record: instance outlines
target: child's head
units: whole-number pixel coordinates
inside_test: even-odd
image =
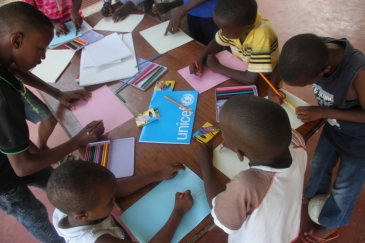
[[[266,164],[270,166],[270,161],[278,157],[288,150],[291,139],[291,129],[289,119],[285,111],[281,106],[270,100],[251,95],[239,95],[231,98],[224,104],[220,112],[220,122],[223,139],[226,147],[237,153],[239,159],[242,161],[245,155],[253,165],[258,164]]]
[[[214,11],[213,16],[214,21],[218,27],[222,30],[222,35],[230,39],[236,39],[240,38],[248,33],[253,28],[257,13],[257,4],[255,0],[218,0],[215,7]]]
[[[107,169],[95,163],[82,161],[70,161],[64,163],[54,170],[54,171],[49,179],[47,187],[47,195],[49,200],[54,206],[74,220],[85,221],[91,221],[101,219],[109,215],[114,205],[114,196],[117,184],[115,176]]]
[[[42,62],[40,61],[45,58],[45,51],[53,37],[53,27],[52,23],[45,15],[29,4],[22,2],[13,2],[0,7],[0,32],[1,64],[5,66],[10,66],[13,62],[21,71],[27,71]]]
[[[315,83],[317,81],[326,73],[331,70],[327,63],[329,54],[329,50],[320,38],[313,34],[301,34],[291,38],[284,44],[279,61],[279,73],[284,82],[293,86],[304,86]]]

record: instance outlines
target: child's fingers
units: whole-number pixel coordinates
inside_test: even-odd
[[[85,128],[91,128],[95,126],[97,124],[102,123],[102,120],[98,120],[100,121],[93,121],[85,126]]]
[[[173,164],[173,171],[175,172],[179,170],[184,170],[185,168],[186,167],[182,164],[180,163],[177,163]]]

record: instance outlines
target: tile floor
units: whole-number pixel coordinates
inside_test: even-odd
[[[281,0],[277,1],[263,0],[257,0],[261,14],[270,20],[279,36],[280,46],[284,44],[287,39],[296,34],[309,32],[324,36],[341,37],[345,37],[349,39],[355,47],[364,52],[365,52],[365,21],[362,20],[365,15],[365,1],[361,0],[344,1],[340,0]],[[340,229],[340,238],[330,241],[334,243],[365,243],[365,192],[363,188],[363,191],[354,210],[353,215],[348,226]],[[0,213],[0,243],[34,243],[38,242],[13,218]],[[222,243],[227,242],[227,235],[218,228],[215,227],[201,238],[198,243]],[[316,104],[310,87],[300,88],[284,87],[288,90],[309,103]],[[67,136],[59,125],[56,128],[49,141],[49,146],[52,147],[67,141]],[[54,208],[50,204],[47,199],[45,193],[37,189],[31,188],[37,198],[43,202],[46,206],[50,215],[52,214]],[[307,207],[303,205],[301,225],[302,230],[307,230],[314,226],[307,214]],[[316,133],[307,143],[308,162],[312,156],[320,133]],[[28,123],[30,130],[30,136],[32,141],[36,141],[37,135],[37,125]],[[101,8],[99,6],[92,8],[91,12],[96,11]],[[310,177],[308,168],[306,174],[306,180]],[[0,5],[8,1],[10,0],[0,0]],[[300,239],[294,242],[301,242]]]

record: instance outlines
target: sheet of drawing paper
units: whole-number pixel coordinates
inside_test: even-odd
[[[213,165],[224,174],[229,178],[231,179],[237,174],[241,171],[246,170],[249,168],[248,164],[249,160],[245,157],[244,156],[244,161],[242,162],[238,159],[237,154],[231,150],[225,148],[221,154],[219,151],[221,146],[217,146],[213,151]]]
[[[91,44],[105,37],[101,34],[97,32],[90,30],[92,31],[86,32],[88,33],[83,34],[81,38],[87,41],[88,41],[89,44]]]
[[[175,193],[190,190],[194,201],[193,205],[189,212],[185,214],[177,229],[171,242],[176,243],[180,241],[183,237],[193,229],[209,214],[211,210],[208,204],[204,187],[204,183],[201,178],[196,175],[193,171],[186,167],[186,169],[178,171],[177,175],[173,179],[167,180],[162,182],[123,213],[120,218],[137,239],[141,243],[147,243],[162,227],[167,221],[173,209],[175,200]]]
[[[213,72],[211,69],[206,66],[204,67],[203,72],[200,78],[194,74],[190,74],[189,67],[188,66],[178,71],[181,76],[196,90],[199,91],[199,94],[231,78],[225,76],[218,73]],[[241,60],[234,56],[229,52],[225,50],[216,54],[216,56],[222,65],[226,66],[232,69],[243,71],[247,71],[247,65],[242,62]]]
[[[85,50],[87,51],[92,62],[94,66],[98,66],[109,63],[116,60],[125,58],[132,55],[131,51],[130,51],[126,45],[118,35],[117,33],[113,33],[96,42],[89,45],[85,46]]]
[[[132,32],[135,28],[143,19],[144,15],[136,14],[130,14],[123,20],[119,21],[116,23],[113,22],[112,17],[105,17],[98,22],[94,27],[95,30],[113,31],[120,32]]]
[[[80,28],[80,30],[82,34],[83,35],[88,32],[92,30],[93,29],[85,20],[84,18],[83,21],[83,22]]]
[[[139,71],[137,67],[136,68],[137,63],[132,35],[131,32],[127,34],[119,35],[119,38],[122,38],[124,42],[130,50],[132,54],[131,56],[123,59],[118,63],[102,65],[103,66],[88,68],[83,68],[85,60],[85,50],[82,50],[81,56],[80,69],[80,86],[85,86],[103,83],[109,82],[121,79],[129,78]]]
[[[149,28],[140,32],[140,33],[155,50],[160,54],[165,53],[169,51],[187,43],[193,40],[192,38],[182,31],[181,30],[173,34],[169,33],[165,36],[164,34],[169,23],[169,21],[166,21],[162,23]]]
[[[284,103],[281,106],[283,107],[288,115],[292,129],[295,129],[299,127],[305,123],[301,122],[302,121],[298,119],[295,111],[288,105]],[[283,89],[281,89],[279,90],[286,94],[286,99],[296,107],[303,106],[309,106],[311,105],[304,101],[287,91]],[[269,97],[264,97],[267,98]]]
[[[82,68],[86,68],[95,67],[87,51],[84,52],[85,56],[85,57]],[[113,61],[109,63],[106,64],[119,63],[121,62],[121,59],[119,59],[114,61]]]
[[[78,35],[76,35],[76,28],[73,22],[71,21],[64,23],[69,30],[69,34],[65,35],[60,34],[57,38],[56,34],[56,30],[54,28],[54,37],[50,44],[50,47],[65,43],[70,41],[77,37],[78,37],[82,35],[81,31],[78,32]]]
[[[67,49],[68,50],[48,50],[46,53],[46,57],[42,62],[42,63],[36,66],[31,72],[38,77],[44,81],[48,83],[55,83],[61,74],[68,65],[70,62],[75,53],[75,52],[72,51]]]
[[[132,118],[134,118],[134,116],[112,91],[105,85],[100,88],[92,92],[92,96],[87,102],[83,100],[79,100],[74,103],[75,109],[72,109],[72,111],[80,123],[83,128],[88,124],[93,121],[99,120],[103,120],[104,125],[105,129],[104,133],[107,133]]]

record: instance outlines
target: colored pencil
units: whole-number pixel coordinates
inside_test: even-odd
[[[140,77],[138,81],[133,82],[133,84],[137,85],[135,84],[137,84],[144,79],[150,75],[159,68],[161,67],[158,65],[154,67],[150,70],[148,71],[150,72],[144,73],[146,74],[142,76],[144,77]]]
[[[139,73],[138,71],[136,74],[131,77],[126,81],[121,84],[123,85],[121,85],[117,88],[115,93],[119,93],[118,92],[129,84],[130,84],[130,83]]]
[[[97,126],[101,124],[102,120],[101,121],[92,127],[87,133],[88,134],[90,134]]]
[[[124,103],[128,103],[126,101],[120,94],[116,93],[116,96]]]
[[[153,63],[151,64],[136,77],[131,83],[134,84],[142,77],[151,69],[155,67],[155,64]]]
[[[136,67],[140,66],[157,58],[163,55],[161,54],[159,54],[146,60],[138,64]]]
[[[167,96],[164,96],[165,98],[169,100],[175,104],[179,106],[183,109],[192,113],[194,112],[192,110],[177,102],[171,98]]]
[[[195,59],[195,65],[198,71],[198,75],[200,79],[201,77],[201,72],[199,70],[199,66],[197,61]]]
[[[263,73],[259,72],[260,75],[273,90],[284,102],[285,103],[289,105],[294,111],[296,110],[295,106],[291,103],[285,98],[280,94],[280,93],[271,83],[266,77]]]
[[[140,87],[144,89],[148,87],[151,82],[153,82],[153,81],[164,69],[164,67],[160,67],[145,83]]]

